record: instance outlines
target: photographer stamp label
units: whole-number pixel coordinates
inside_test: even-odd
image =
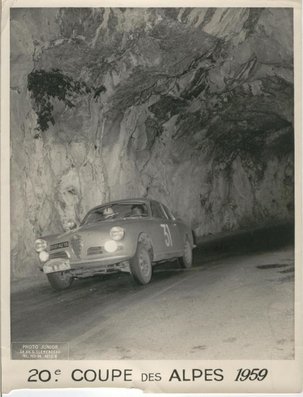
[[[12,342],[11,349],[12,359],[19,360],[61,360],[68,359],[69,355],[69,350],[68,343],[40,343],[42,342],[36,343],[28,342],[30,343],[16,342]]]

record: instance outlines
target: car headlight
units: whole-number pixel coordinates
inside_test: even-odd
[[[35,242],[35,248],[36,252],[40,252],[45,250],[47,247],[47,242],[45,240],[41,239],[37,239]]]
[[[107,252],[112,253],[116,251],[118,247],[118,246],[116,242],[112,240],[109,240],[105,242],[104,247],[104,248]]]
[[[117,241],[122,240],[125,234],[125,230],[121,227],[117,226],[115,226],[111,228],[110,232],[110,236],[113,240]]]
[[[46,262],[49,258],[49,253],[45,251],[41,251],[39,254],[39,258],[41,262]]]

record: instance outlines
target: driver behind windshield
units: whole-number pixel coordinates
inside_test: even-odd
[[[103,213],[104,219],[106,219],[110,218],[115,214],[112,208],[113,207],[108,207],[104,209]]]

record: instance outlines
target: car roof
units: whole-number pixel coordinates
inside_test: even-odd
[[[151,202],[152,201],[157,201],[155,200],[143,198],[132,198],[130,199],[124,199],[107,202],[103,204],[101,204],[91,209],[90,211],[101,207],[113,205],[111,204],[147,204]]]

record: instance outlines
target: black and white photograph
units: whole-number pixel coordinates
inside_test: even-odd
[[[9,122],[9,209],[10,288],[9,351],[11,361],[31,362],[32,369],[40,362],[87,360],[157,360],[161,366],[161,360],[260,360],[257,370],[238,367],[234,381],[257,380],[260,384],[271,376],[261,360],[295,360],[295,217],[297,209],[295,205],[295,148],[294,7],[103,7],[98,7],[10,7]],[[224,375],[220,367],[209,364],[209,372],[195,368],[188,379],[180,371],[172,372],[168,381],[204,380],[215,382],[223,381]],[[72,375],[74,381],[103,382],[116,374],[110,371],[98,373],[78,369]],[[159,382],[162,376],[156,369],[150,381]],[[45,373],[29,374],[45,382]]]

